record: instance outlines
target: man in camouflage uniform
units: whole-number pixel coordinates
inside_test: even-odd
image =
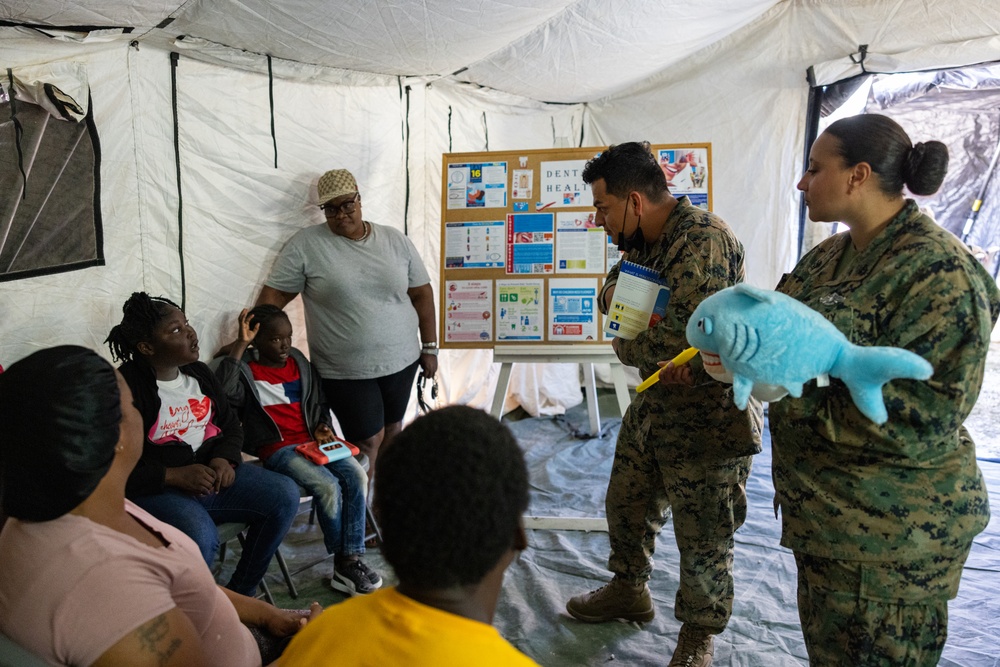
[[[666,508],[671,506],[675,536],[681,559],[674,614],[683,624],[671,665],[711,665],[714,635],[726,628],[732,607],[734,591],[732,573],[734,533],[746,517],[745,483],[749,474],[752,455],[760,451],[762,418],[760,404],[754,400],[745,412],[734,406],[731,386],[712,381],[696,358],[684,373],[685,384],[657,384],[637,396],[623,418],[606,499],[611,551],[609,566],[615,577],[605,587],[570,599],[566,610],[581,621],[600,622],[617,619],[646,622],[655,616],[647,583],[652,570],[652,557]],[[744,249],[721,218],[693,206],[686,197],[674,199],[648,144],[634,142],[613,146],[587,164],[582,177],[592,188],[597,220],[626,253],[624,259],[659,272],[672,291],[664,319],[632,340],[615,339],[614,346],[622,363],[637,367],[644,378],[659,371],[657,362],[686,349],[685,327],[693,311],[704,298],[744,279]],[[606,314],[621,265],[610,270],[598,302]]]
[[[988,497],[971,438],[962,424],[972,409],[981,387],[991,331],[1000,311],[1000,294],[993,279],[956,238],[919,211],[911,199],[866,248],[854,252],[849,232],[830,237],[806,255],[777,287],[824,315],[855,344],[895,346],[913,351],[929,361],[935,370],[930,381],[896,380],[882,388],[889,420],[879,427],[856,409],[845,384],[833,378],[827,388],[808,382],[800,399],[785,399],[770,406],[775,504],[781,511],[782,545],[794,551],[798,570],[798,606],[810,661],[814,665],[937,665],[947,637],[947,601],[956,596],[962,569],[973,539],[989,522]]]

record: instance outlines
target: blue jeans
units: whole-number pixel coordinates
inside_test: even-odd
[[[298,509],[300,492],[292,480],[252,464],[242,464],[236,468],[234,484],[222,491],[205,496],[196,496],[170,487],[162,493],[134,498],[134,502],[155,517],[181,530],[196,542],[207,564],[211,567],[218,555],[219,541],[216,524],[231,522],[244,522],[249,524],[245,543],[234,573],[226,587],[241,594],[253,596]]]
[[[317,511],[317,519],[324,537],[327,552],[341,557],[364,554],[366,496],[368,480],[365,471],[354,457],[349,457],[323,465],[317,465],[296,452],[294,446],[286,446],[271,455],[265,462],[266,467],[287,476],[306,489],[315,500]]]

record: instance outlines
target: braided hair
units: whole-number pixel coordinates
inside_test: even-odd
[[[105,341],[109,346],[113,359],[123,362],[141,358],[138,353],[137,344],[152,338],[155,327],[163,319],[169,307],[180,309],[177,304],[164,297],[152,297],[144,292],[134,292],[123,305],[123,317],[121,323],[113,327]]]

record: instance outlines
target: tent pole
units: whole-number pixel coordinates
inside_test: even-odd
[[[969,217],[967,219],[962,231],[961,239],[963,243],[967,243],[975,226],[989,184],[992,178],[1000,153],[1000,138],[998,138],[998,142],[978,194],[972,205]]]
[[[810,89],[806,117],[806,127],[802,167],[803,173],[808,169],[809,156],[812,145],[817,137],[822,105],[821,103],[826,87],[815,85],[815,76],[812,66],[807,69],[807,80],[810,85]],[[802,257],[804,250],[805,223],[807,211],[804,194],[800,193],[798,224],[798,240],[796,261]]]
[[[171,87],[176,177],[176,181],[178,201],[177,208],[178,230],[178,250],[180,265],[180,284],[181,290],[180,309],[185,311],[186,303],[186,286],[183,247],[183,198],[181,178],[182,178],[179,139],[179,124],[177,98],[177,70],[179,58],[179,53],[172,51],[170,55],[171,69]]]

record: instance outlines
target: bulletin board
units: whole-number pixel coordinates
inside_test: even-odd
[[[442,163],[440,319],[439,344],[442,348],[490,349],[532,345],[605,345],[613,338],[603,333],[604,320],[597,307],[597,297],[607,272],[621,257],[602,229],[596,226],[591,191],[582,179],[584,164],[606,147],[573,148],[443,154]],[[694,205],[712,210],[711,144],[658,144],[651,146],[675,197],[688,196]]]

